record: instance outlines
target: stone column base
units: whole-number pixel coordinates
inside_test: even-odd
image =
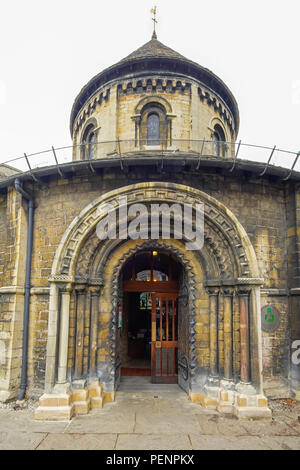
[[[91,409],[98,409],[103,407],[104,401],[103,389],[101,384],[96,380],[90,382],[88,387],[90,399],[91,401]]]
[[[194,403],[198,403],[208,409],[214,409],[223,414],[228,414],[233,415],[240,419],[271,419],[272,413],[268,406],[268,402],[265,396],[258,394],[241,394],[238,390],[223,389],[219,387],[213,387],[205,386],[203,393],[195,393],[189,392],[189,399]]]
[[[34,414],[34,418],[37,420],[69,420],[72,418],[74,411],[74,407],[72,401],[72,397],[71,393],[59,394],[44,394],[40,397],[39,401],[39,405]]]
[[[88,387],[83,389],[76,389],[72,391],[72,397],[74,409],[74,414],[78,415],[87,414],[89,414],[88,413],[90,409],[90,400]]]
[[[93,380],[88,385],[83,388],[75,388],[71,390],[65,391],[61,386],[60,390],[56,385],[53,391],[55,393],[43,394],[39,400],[39,405],[35,412],[34,419],[41,420],[70,420],[73,415],[81,415],[89,413],[90,409],[101,409],[104,403],[114,401],[115,397],[115,392],[103,392],[102,386],[98,380]],[[66,383],[65,388],[67,390],[69,386]]]
[[[115,394],[116,392],[114,391],[112,392],[104,392],[104,403],[110,403],[115,401]]]

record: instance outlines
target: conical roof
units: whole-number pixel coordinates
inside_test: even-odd
[[[177,52],[157,40],[156,36],[153,35],[151,40],[127,56],[115,65],[124,63],[130,61],[138,59],[153,58],[161,58],[176,59],[188,61],[189,60]]]

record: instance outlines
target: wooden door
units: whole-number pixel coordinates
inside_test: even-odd
[[[178,383],[178,319],[177,294],[165,293],[157,293],[152,295],[152,321],[151,354],[151,371],[152,383]]]

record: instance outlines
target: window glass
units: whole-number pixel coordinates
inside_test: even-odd
[[[159,117],[158,115],[153,113],[148,116],[147,123],[147,144],[150,145],[159,145],[160,136],[159,121]]]
[[[213,136],[214,144],[214,155],[217,156],[220,154],[220,138],[217,132],[214,132]]]
[[[94,151],[95,135],[93,131],[89,136],[88,156],[89,159],[93,159],[94,157]]]

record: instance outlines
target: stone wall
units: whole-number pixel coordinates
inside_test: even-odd
[[[223,128],[226,141],[235,141],[236,136],[231,113],[227,107],[218,96],[195,81],[191,80],[183,80],[179,77],[170,76],[160,77],[149,74],[149,76],[137,81],[119,81],[114,83],[107,89],[98,92],[97,96],[93,96],[84,106],[79,115],[74,126],[73,143],[78,146],[82,141],[85,129],[92,121],[96,130],[96,140],[100,143],[95,148],[95,157],[99,158],[118,151],[115,141],[120,138],[122,152],[133,151],[140,148],[139,143],[135,140],[138,134],[136,127],[136,108],[140,101],[148,97],[165,100],[171,110],[167,110],[170,115],[174,147],[184,151],[190,149],[200,153],[202,143],[192,142],[181,142],[177,140],[194,141],[205,139],[211,141],[216,123]],[[82,158],[80,147],[75,147],[73,158],[78,161]],[[212,144],[206,144],[204,152],[213,154],[214,150]],[[226,156],[230,156],[234,146]],[[173,149],[173,145],[168,147]]]
[[[290,256],[287,263],[288,237],[292,232],[294,222],[290,216],[287,223],[287,198],[284,185],[267,178],[261,179],[231,176],[204,169],[192,172],[182,170],[176,172],[167,170],[159,176],[155,168],[136,167],[127,174],[115,169],[100,170],[96,175],[84,172],[62,179],[50,178],[45,182],[26,185],[25,189],[34,195],[36,206],[35,212],[32,266],[30,316],[29,358],[28,365],[29,393],[38,394],[43,388],[47,336],[48,294],[50,272],[56,250],[65,231],[72,221],[87,204],[108,191],[133,183],[156,180],[175,182],[199,189],[221,201],[232,211],[246,230],[253,244],[261,271],[260,275],[265,279],[262,295],[262,304],[271,303],[278,307],[282,320],[280,327],[275,333],[263,333],[264,378],[268,379],[277,378],[288,378],[290,367],[289,351],[290,347],[291,321],[288,315],[288,265],[291,272],[294,258]],[[0,388],[18,388],[20,375],[23,302],[23,296],[26,244],[26,213],[21,204],[21,197],[11,188],[6,195],[2,195],[0,201],[0,252],[1,286],[0,339],[6,345],[1,369]],[[210,365],[207,342],[208,316],[208,298],[205,292],[197,301],[197,306],[203,310],[202,323],[197,329],[197,340],[204,352],[198,356],[203,367]],[[109,308],[103,304],[100,308],[100,321],[107,328]],[[69,345],[69,363],[70,367],[74,346],[74,334]],[[98,352],[98,361],[105,360],[105,350],[101,347]],[[238,335],[238,319],[235,315],[233,327],[234,334]],[[71,307],[70,333],[74,327],[74,311]],[[239,353],[235,351],[235,369],[239,369]],[[234,310],[236,313],[238,298],[234,297]],[[296,321],[292,325],[297,336]],[[221,349],[220,353],[221,365],[223,360]],[[220,335],[224,331],[220,325]]]

